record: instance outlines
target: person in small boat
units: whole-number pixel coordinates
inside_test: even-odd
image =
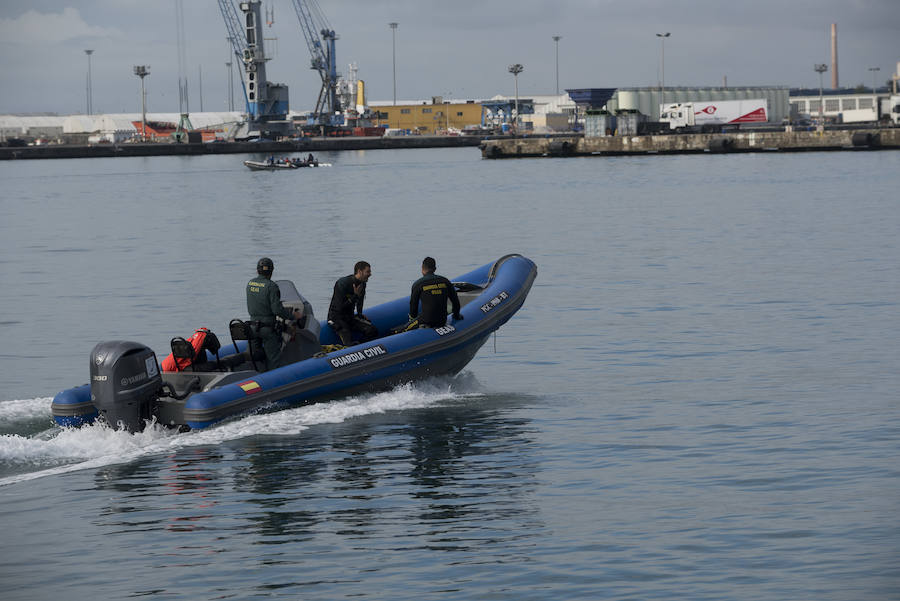
[[[436,260],[431,257],[425,257],[421,266],[422,277],[413,284],[411,289],[409,314],[410,322],[409,327],[416,327],[415,323],[418,319],[418,327],[441,327],[447,324],[447,299],[451,302],[453,316],[455,320],[462,320],[464,316],[460,314],[460,302],[456,291],[452,283],[446,278],[435,273],[436,267]],[[421,313],[419,310],[421,300]]]
[[[378,337],[378,330],[366,317],[363,313],[363,308],[367,282],[371,276],[371,265],[365,261],[358,261],[354,267],[354,273],[338,279],[335,284],[327,319],[339,337],[343,345],[348,346],[352,345],[356,334],[361,342],[365,342]]]
[[[316,165],[319,163],[318,162],[314,157],[312,153],[309,153],[307,158],[306,161],[307,165]]]
[[[299,310],[287,308],[282,304],[280,290],[276,282],[272,281],[271,277],[274,270],[274,263],[269,257],[262,257],[257,264],[257,276],[249,281],[246,288],[247,306],[251,323],[255,327],[260,338],[265,352],[267,369],[271,370],[278,367],[282,352],[282,336],[276,329],[276,317],[281,317],[286,320],[299,320],[304,316]]]

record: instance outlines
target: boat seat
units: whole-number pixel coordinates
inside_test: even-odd
[[[200,365],[207,368],[200,371],[229,371],[241,364],[244,363],[245,359],[242,354],[236,354],[224,357],[219,357],[219,351],[222,347],[218,337],[211,331],[207,333],[203,348],[214,354],[216,359],[214,363],[210,362]]]
[[[240,355],[235,355],[242,358],[242,360],[249,360],[255,371],[260,371],[257,365],[257,361],[265,362],[265,352],[261,344],[259,339],[248,322],[236,318],[229,321],[229,330],[235,349],[237,349],[237,341],[245,340],[248,344],[247,351]]]
[[[170,346],[175,363],[175,371],[184,371],[179,364],[179,360],[187,360],[191,371],[198,371],[198,368],[202,368],[206,366],[206,362],[198,362],[196,354],[193,346],[189,341],[182,337],[173,337],[170,342]],[[200,369],[202,372],[206,369]]]
[[[215,334],[211,332],[207,332],[201,353],[197,353],[190,342],[182,337],[175,337],[171,339],[170,344],[172,354],[175,360],[176,371],[183,371],[178,366],[179,359],[188,361],[191,371],[216,371],[228,369],[243,362],[243,358],[238,355],[240,359],[236,364],[231,356],[223,360],[219,358],[219,350],[222,346]],[[208,350],[215,355],[215,361],[205,361],[206,356],[204,351]]]

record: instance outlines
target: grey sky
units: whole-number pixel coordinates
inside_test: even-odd
[[[337,34],[338,71],[346,75],[350,61],[358,64],[360,78],[366,81],[369,101],[392,99],[391,33],[387,22],[397,21],[397,100],[423,99],[438,95],[475,100],[514,92],[507,65],[516,62],[526,66],[519,78],[520,96],[555,93],[555,35],[559,35],[559,87],[609,87],[658,85],[661,47],[655,32],[672,32],[665,44],[665,79],[667,85],[721,85],[725,75],[730,86],[750,85],[819,86],[813,63],[830,63],[829,24],[838,23],[840,85],[873,84],[869,67],[879,67],[878,85],[890,77],[900,59],[900,1],[896,0],[448,0],[317,0]],[[146,81],[149,111],[178,111],[178,71],[174,0],[1,0],[0,5],[0,49],[3,55],[0,113],[51,112],[63,114],[85,112],[87,58],[82,50],[92,47],[93,112],[139,112],[139,80],[132,74],[134,64],[151,65],[151,74]],[[200,70],[204,110],[226,110],[226,31],[216,0],[184,0],[187,63],[192,112],[200,109]],[[277,38],[276,58],[268,64],[269,80],[290,85],[291,109],[312,109],[319,89],[319,76],[308,68],[309,58],[290,0],[272,0],[263,5],[274,6],[275,22],[265,35]]]

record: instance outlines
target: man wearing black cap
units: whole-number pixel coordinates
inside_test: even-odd
[[[248,312],[252,323],[258,327],[257,331],[264,349],[269,370],[277,368],[282,352],[282,337],[276,330],[275,325],[276,317],[281,317],[286,320],[301,319],[303,314],[297,309],[291,309],[283,306],[279,287],[271,278],[274,268],[273,261],[267,257],[259,259],[257,266],[258,277],[252,279],[248,282],[246,291]]]
[[[418,318],[420,327],[426,326],[434,328],[446,325],[447,317],[447,298],[451,301],[453,318],[461,321],[463,317],[460,313],[460,302],[456,291],[452,283],[445,277],[435,274],[436,262],[433,257],[427,257],[423,260],[421,269],[422,277],[413,284],[411,292],[409,317],[412,322]],[[419,306],[421,300],[422,309],[420,315]]]

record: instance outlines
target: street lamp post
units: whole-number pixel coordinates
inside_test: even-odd
[[[228,88],[226,96],[227,105],[229,111],[234,111],[234,96],[233,92],[234,88],[233,83],[233,63],[232,59],[234,51],[233,52],[232,38],[227,35],[226,40],[228,43],[228,59],[225,63],[227,71]]]
[[[656,36],[660,38],[661,46],[661,71],[660,94],[660,104],[665,105],[665,101],[664,92],[665,88],[664,65],[665,65],[664,58],[664,44],[665,38],[667,38],[671,35],[669,31],[664,33],[656,33]]]
[[[396,106],[396,45],[395,41],[396,37],[396,31],[398,26],[398,22],[392,22],[388,24],[392,31],[392,54],[393,76],[393,105]]]
[[[228,82],[228,90],[226,96],[227,105],[229,111],[234,111],[233,100],[233,73],[232,64],[231,60],[225,62],[227,72]]]
[[[869,67],[868,70],[872,72],[873,80],[873,108],[877,119],[878,113],[878,99],[876,89],[876,83],[877,73],[881,69],[878,67]]]
[[[91,49],[85,49],[84,51],[87,56],[88,60],[87,86],[86,93],[86,110],[88,115],[92,115],[92,88],[91,65],[91,56],[95,50]]]
[[[556,95],[559,96],[559,41],[562,36],[558,35],[553,35],[552,38],[556,44]]]
[[[149,73],[149,65],[140,65],[138,66],[134,66],[134,74],[140,78],[141,82],[142,117],[142,141],[146,142],[146,98],[144,86],[144,79]]]
[[[828,70],[828,66],[825,64],[814,64],[814,70],[819,74],[820,84],[819,88],[820,92],[819,119],[819,125],[823,125],[824,121],[824,113],[823,90],[823,73]]]
[[[450,125],[450,115],[449,115],[451,104],[452,91],[448,91],[444,100],[443,98],[443,107],[445,115],[446,125],[446,129],[449,135]]]
[[[518,132],[519,108],[519,99],[517,77],[524,69],[523,65],[519,64],[513,64],[508,67],[508,71],[514,75],[515,85],[515,115],[514,128],[516,135]]]

